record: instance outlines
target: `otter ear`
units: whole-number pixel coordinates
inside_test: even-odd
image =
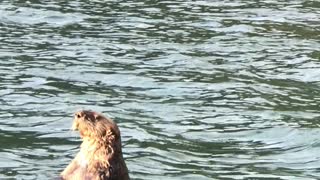
[[[95,113],[94,112],[94,116],[95,120],[99,120],[101,117],[99,114]]]

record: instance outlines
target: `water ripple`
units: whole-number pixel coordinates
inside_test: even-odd
[[[92,109],[103,113],[115,119],[121,128],[125,157],[132,179],[319,179],[319,125],[318,120],[320,56],[319,49],[319,3],[312,1],[265,1],[261,2],[233,1],[213,2],[204,0],[200,1],[110,1],[57,1],[1,1],[0,6],[0,100],[1,104],[0,127],[0,179],[40,179],[55,178],[70,161],[78,150],[80,140],[77,134],[70,131],[72,115],[77,109]]]

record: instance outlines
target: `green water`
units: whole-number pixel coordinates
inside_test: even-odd
[[[230,1],[102,1],[68,0],[54,1],[33,0],[29,1],[0,1],[0,179],[55,179],[78,152],[80,141],[78,133],[70,131],[73,112],[82,109],[95,110],[115,119],[121,129],[124,154],[131,178],[151,180],[158,179],[200,179],[320,179],[320,119],[319,115],[320,89],[320,3],[316,1]]]

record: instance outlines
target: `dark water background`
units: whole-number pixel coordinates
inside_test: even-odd
[[[73,112],[82,109],[90,109],[101,112],[115,119],[122,131],[124,154],[132,179],[188,179],[192,180],[219,179],[320,179],[320,42],[320,2],[299,0],[237,1],[212,1],[208,0],[188,1],[106,1],[70,0],[48,1],[41,0],[21,1],[0,1],[0,179],[54,179],[71,160],[77,151],[80,141],[77,133],[70,131]]]

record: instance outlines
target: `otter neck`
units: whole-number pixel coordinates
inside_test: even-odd
[[[109,140],[100,138],[84,137],[83,136],[83,141],[81,145],[81,149],[80,153],[82,153],[86,159],[87,162],[97,162],[97,160],[101,162],[102,161],[107,161],[109,162],[114,160],[118,158],[122,158],[122,155],[120,142],[110,142]]]

